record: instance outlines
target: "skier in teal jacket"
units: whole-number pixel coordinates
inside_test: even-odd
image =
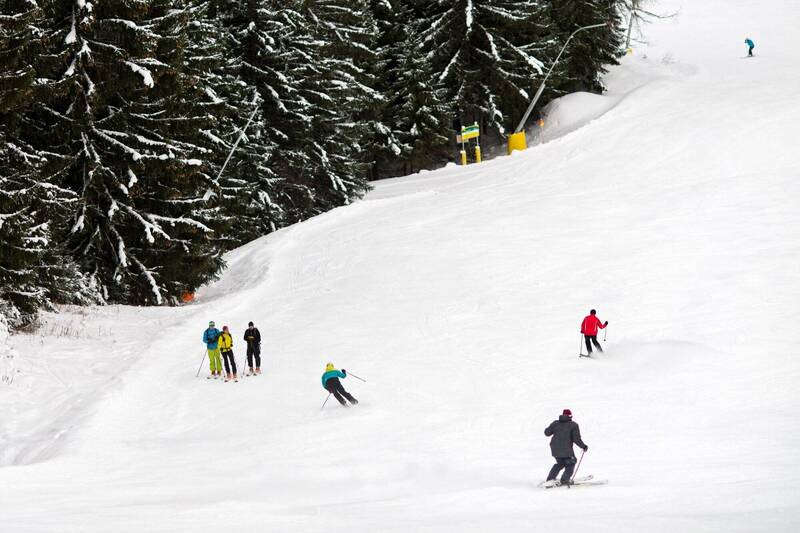
[[[750,38],[746,38],[744,42],[748,47],[748,56],[752,57],[753,55],[754,43]]]
[[[348,407],[345,398],[353,405],[357,405],[358,401],[344,389],[338,378],[347,378],[346,370],[337,370],[331,362],[326,365],[325,373],[322,376],[321,380],[323,388],[324,388],[338,400],[341,405]]]

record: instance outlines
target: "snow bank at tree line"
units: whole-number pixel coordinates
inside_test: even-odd
[[[607,97],[569,96],[550,112],[562,135],[515,156],[380,182],[366,200],[272,234],[228,254],[229,268],[221,280],[199,292],[196,304],[179,308],[102,307],[47,314],[40,333],[14,336],[16,380],[0,389],[0,530],[16,532],[420,531],[441,532],[531,531],[654,532],[792,532],[800,529],[800,418],[795,415],[800,364],[793,318],[800,315],[800,158],[796,149],[800,85],[794,23],[800,16],[798,4],[785,0],[751,8],[751,2],[711,0],[685,5],[680,16],[652,27],[650,48],[640,48],[609,74]],[[264,375],[229,385],[194,378],[203,350],[199,337],[209,318],[233,328],[240,364],[242,328],[254,319],[264,335]],[[551,464],[542,430],[565,406],[572,409],[590,447],[580,471],[609,479],[608,486],[546,491],[534,488]],[[350,411],[324,402],[318,377],[329,360],[369,380],[343,382],[363,403]],[[606,353],[590,360],[577,358],[579,320],[592,305],[610,322]],[[756,40],[758,58],[743,61],[745,35]]]
[[[13,385],[13,380],[16,376],[16,369],[14,363],[15,352],[9,343],[9,330],[7,322],[4,316],[0,315],[0,384],[5,385]]]

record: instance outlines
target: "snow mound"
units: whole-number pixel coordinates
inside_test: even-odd
[[[577,92],[554,100],[546,106],[543,112],[544,127],[537,137],[537,142],[544,142],[561,137],[575,130],[588,124],[595,119],[603,115],[619,101],[617,98],[582,92]]]

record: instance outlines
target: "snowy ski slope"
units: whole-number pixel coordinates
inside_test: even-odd
[[[41,333],[11,338],[18,357],[4,362],[15,381],[0,388],[0,532],[512,532],[553,530],[583,532],[791,532],[800,530],[800,417],[797,413],[800,352],[795,341],[800,313],[800,90],[799,3],[793,0],[685,2],[678,17],[650,27],[650,42],[608,74],[608,95],[571,95],[553,105],[538,147],[476,166],[449,168],[379,183],[366,200],[265,237],[229,254],[229,268],[220,281],[201,291],[196,304],[178,309],[94,308],[49,316]],[[253,319],[264,337],[264,375],[224,384],[194,377],[203,351],[201,333],[209,319],[231,326],[240,362],[243,328]],[[543,428],[566,407],[571,408],[590,449],[579,472],[610,480],[608,485],[548,490],[536,489],[552,464]],[[328,360],[367,379],[343,381],[362,404],[348,411],[325,399],[319,379]],[[606,354],[579,360],[579,322],[592,306],[609,323]],[[743,59],[747,36],[755,39],[757,58]]]

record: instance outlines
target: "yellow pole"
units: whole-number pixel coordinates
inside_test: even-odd
[[[475,159],[476,163],[480,163],[482,161],[481,156],[481,150],[479,145],[477,144],[476,143],[475,150]]]
[[[462,150],[460,152],[461,164],[462,166],[466,166],[467,164],[467,154],[466,150],[462,148]]]

